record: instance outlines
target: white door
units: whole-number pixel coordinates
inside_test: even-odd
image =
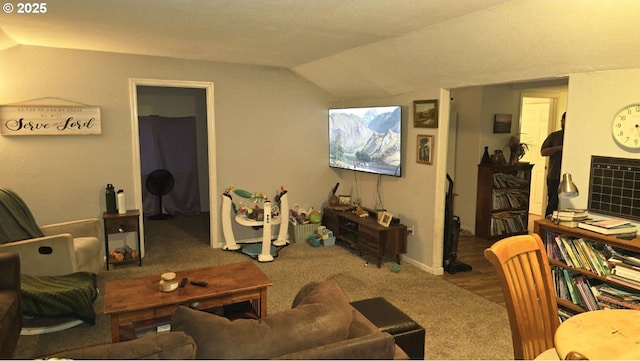
[[[521,124],[521,140],[528,145],[529,149],[522,160],[533,164],[530,197],[530,206],[529,213],[541,216],[544,216],[544,212],[546,205],[546,167],[547,157],[540,156],[540,150],[541,146],[549,132],[550,117],[554,114],[556,100],[553,98],[522,97]]]

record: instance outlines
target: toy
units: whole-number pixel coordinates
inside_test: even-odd
[[[112,250],[110,253],[110,255],[114,260],[118,262],[122,262],[123,261],[125,257],[123,253],[116,251],[118,250]]]
[[[287,239],[288,232],[288,222],[281,222],[282,219],[281,214],[289,214],[288,199],[288,194],[284,187],[280,187],[280,192],[275,198],[281,205],[273,207],[265,192],[251,193],[244,190],[237,190],[233,187],[229,187],[224,191],[222,199],[222,214],[221,212],[223,233],[225,241],[224,250],[240,250],[244,248],[237,243],[257,243],[262,242],[260,253],[257,257],[259,262],[264,262],[273,261],[272,246],[281,247],[290,243]],[[231,220],[233,216],[231,212],[232,208],[235,214],[234,218],[237,223],[244,226],[252,227],[257,230],[262,228],[262,238],[252,239],[237,241],[234,236]],[[248,198],[255,205],[252,207],[241,206],[237,211],[231,195],[232,192],[244,198]],[[271,226],[280,224],[277,240],[272,242],[271,237]],[[263,208],[259,207],[258,203],[263,203]]]

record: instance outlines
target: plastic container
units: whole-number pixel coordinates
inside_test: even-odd
[[[121,189],[117,191],[117,201],[118,213],[121,214],[125,214],[127,210],[126,209],[125,195],[123,190]]]
[[[322,241],[324,246],[331,246],[335,245],[335,237],[332,236],[326,239],[322,239],[324,240]]]
[[[110,214],[114,214],[117,213],[116,206],[116,196],[114,188],[112,184],[107,184],[106,191],[105,189],[106,205],[106,212]]]

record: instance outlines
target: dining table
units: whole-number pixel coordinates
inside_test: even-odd
[[[561,323],[554,335],[555,348],[561,360],[565,359],[569,352],[578,352],[587,359],[592,360],[617,359],[636,360],[640,359],[640,310],[624,309],[605,309],[585,312],[571,317]]]

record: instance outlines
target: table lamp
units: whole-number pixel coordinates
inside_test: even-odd
[[[570,173],[564,173],[558,190],[558,195],[564,197],[571,198],[578,197],[579,193],[577,186],[573,183],[572,178]]]

